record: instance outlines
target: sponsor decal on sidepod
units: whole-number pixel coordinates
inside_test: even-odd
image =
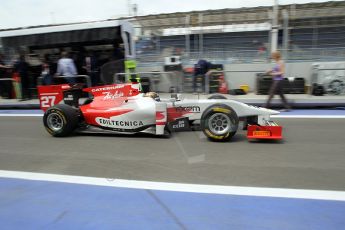
[[[180,106],[175,108],[176,112],[187,112],[196,113],[200,113],[201,110],[199,106]]]
[[[108,119],[106,118],[98,117],[97,116],[96,121],[100,126],[112,128],[128,128],[126,129],[136,128],[140,127],[144,125],[143,121],[135,121],[115,120]]]
[[[175,129],[182,128],[186,127],[185,126],[185,120],[180,120],[177,122],[178,123],[171,126]]]

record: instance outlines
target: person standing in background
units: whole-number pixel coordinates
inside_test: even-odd
[[[6,68],[7,67],[4,62],[3,59],[3,54],[0,53],[0,68]]]
[[[11,82],[7,81],[0,81],[0,96],[6,98],[11,98],[11,88],[10,86]],[[8,76],[10,71],[10,67],[6,65],[4,59],[3,61],[3,56],[0,52],[0,78],[6,78],[10,77]]]
[[[57,73],[57,74],[61,76],[65,76],[67,82],[72,84],[76,82],[75,78],[77,74],[76,65],[75,67],[74,61],[70,58],[69,57],[67,52],[62,52],[61,57],[58,62]]]
[[[271,87],[269,91],[269,96],[265,107],[268,108],[270,107],[270,103],[275,94],[279,94],[282,100],[285,110],[283,111],[289,111],[291,108],[286,99],[283,92],[283,81],[285,73],[285,64],[281,58],[281,55],[279,51],[274,51],[276,52],[272,52],[271,57],[276,63],[274,67],[270,70],[266,72],[273,77],[273,79]]]
[[[124,49],[120,47],[121,46],[117,43],[116,43],[112,45],[114,46],[113,47],[112,60],[123,60],[125,58]]]
[[[43,85],[51,85],[53,82],[52,66],[52,62],[50,60],[50,55],[45,53],[44,58],[42,65],[42,72],[41,72],[43,79]]]
[[[98,61],[96,55],[91,51],[90,53],[89,51],[84,59],[83,67],[85,70],[87,75],[91,78],[91,82],[92,86],[96,86],[98,85],[100,81],[99,76],[99,70]]]
[[[209,62],[205,60],[199,60],[197,64],[196,63],[194,68],[193,87],[193,93],[196,94],[198,90],[197,83],[197,78],[200,77],[202,78],[202,83],[201,81],[202,89],[202,90],[205,94],[206,90],[206,78],[207,76],[210,77],[210,71],[212,64]]]
[[[28,68],[29,66],[25,59],[25,55],[21,54],[19,57],[18,61],[14,64],[14,71],[18,73],[20,78],[22,93],[22,99],[20,100],[27,100],[31,99],[31,93],[29,88],[30,86],[30,81],[28,73]]]

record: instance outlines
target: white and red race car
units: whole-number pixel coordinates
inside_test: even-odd
[[[280,112],[263,108],[252,106],[229,99],[182,99],[178,94],[169,99],[160,99],[157,93],[150,92],[145,94],[140,92],[138,83],[125,83],[87,88],[83,89],[78,85],[73,86],[68,84],[45,86],[38,87],[41,110],[42,108],[45,112],[43,119],[46,130],[52,135],[56,137],[68,136],[75,131],[106,130],[110,132],[131,134],[140,132],[158,135],[165,135],[173,131],[184,131],[191,130],[194,123],[200,122],[200,128],[209,139],[215,141],[227,141],[235,134],[239,127],[240,120],[244,122],[244,126],[247,130],[247,138],[252,139],[282,139],[282,127],[270,120],[270,116]],[[92,96],[79,106],[79,99],[84,92]]]

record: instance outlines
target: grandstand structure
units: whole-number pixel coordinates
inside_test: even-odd
[[[162,61],[163,56],[176,54],[182,56],[184,61],[193,62],[197,59],[203,58],[213,61],[230,63],[237,62],[267,62],[271,50],[272,36],[272,29],[278,29],[277,43],[278,49],[282,50],[286,59],[293,61],[302,61],[343,60],[345,56],[345,1],[329,1],[331,2],[302,4],[280,5],[277,12],[277,27],[273,26],[275,15],[272,7],[261,7],[199,11],[133,17],[133,22],[136,26],[141,28],[142,34],[145,38],[137,41],[137,57],[141,62]]]

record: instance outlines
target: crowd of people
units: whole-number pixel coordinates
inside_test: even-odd
[[[65,82],[70,83],[76,83],[76,75],[86,75],[90,76],[92,86],[100,84],[99,70],[101,63],[96,55],[92,52],[88,52],[81,54],[72,55],[65,51],[62,51],[60,57],[57,62],[52,61],[50,55],[46,54],[42,62],[42,69],[41,76],[43,77],[42,81],[43,85],[49,85],[54,83],[56,79],[53,77],[59,76],[63,76]]]
[[[92,86],[101,85],[100,72],[100,67],[108,61],[113,60],[123,59],[123,53],[120,52],[120,49],[115,49],[115,51],[107,58],[100,59],[98,53],[92,51],[74,52],[70,52],[62,51],[57,60],[53,55],[47,54],[40,57],[41,66],[34,68],[30,65],[26,55],[21,54],[13,61],[6,65],[4,55],[0,53],[0,80],[0,93],[1,98],[17,98],[21,100],[27,100],[32,98],[32,89],[36,87],[37,82],[40,84],[45,85],[65,83],[76,83],[78,75],[88,75],[90,78]],[[19,95],[14,95],[15,90],[12,81],[16,80],[18,80],[20,86]],[[38,77],[42,77],[38,81],[37,80]]]

